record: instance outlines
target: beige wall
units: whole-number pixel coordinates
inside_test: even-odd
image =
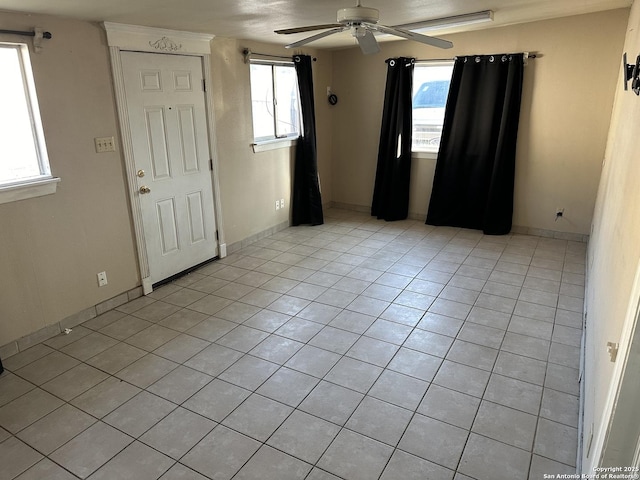
[[[623,37],[629,10],[625,9],[446,36],[455,44],[452,50],[439,50],[413,42],[399,41],[382,43],[382,53],[364,57],[357,48],[334,52],[334,89],[341,98],[334,115],[333,144],[334,167],[333,201],[370,207],[374,182],[386,70],[384,59],[399,56],[413,56],[419,59],[450,58],[456,55],[529,51],[541,53],[540,58],[531,61],[525,69],[524,89],[517,152],[514,224],[531,228],[588,234],[605,147]],[[410,213],[426,216],[435,161],[426,159],[414,159],[412,169]],[[565,208],[565,218],[555,223],[555,207]]]
[[[604,165],[594,216],[592,237],[590,241],[588,259],[588,279],[586,297],[587,315],[585,373],[585,414],[584,419],[585,443],[593,427],[594,438],[603,433],[601,425],[603,411],[615,364],[610,362],[607,352],[607,342],[619,342],[627,311],[630,305],[634,310],[638,303],[638,298],[631,298],[631,292],[640,259],[640,137],[640,98],[630,91],[623,91],[620,65],[618,65],[619,76]],[[640,5],[636,1],[631,10],[624,49],[629,55],[629,62],[633,64],[640,51]],[[592,452],[589,459],[583,451],[585,465],[597,460]]]
[[[226,244],[231,245],[289,220],[293,162],[295,147],[253,153],[251,146],[253,140],[249,70],[241,52],[246,47],[255,52],[291,57],[292,51],[277,46],[225,38],[215,38],[212,43],[212,69],[220,182],[225,238]],[[302,51],[317,58],[313,65],[319,173],[321,178],[323,203],[331,200],[331,114],[326,97],[326,87],[331,85],[332,63],[332,53],[309,49]],[[285,198],[285,209],[275,212],[275,200]]]
[[[130,218],[125,170],[118,138],[118,128],[108,51],[103,30],[96,24],[53,17],[0,13],[0,25],[6,29],[27,30],[36,25],[51,31],[54,39],[45,42],[43,52],[31,55],[47,145],[53,174],[63,179],[55,195],[0,205],[0,347],[140,285],[132,225]],[[293,149],[282,149],[254,154],[250,146],[252,138],[249,68],[243,61],[241,50],[245,46],[259,52],[290,56],[292,52],[283,48],[216,37],[212,43],[212,67],[221,196],[226,244],[231,245],[289,220]],[[326,100],[326,87],[331,84],[332,53],[304,50],[318,58],[314,65],[319,167],[324,202],[331,202],[331,112]],[[117,153],[95,154],[93,139],[99,136],[115,136]],[[109,282],[106,287],[98,288],[96,274],[106,270]],[[273,204],[280,198],[285,198],[286,208],[276,212]],[[0,40],[24,41],[23,37],[5,37]]]
[[[55,195],[0,205],[0,346],[140,285],[129,210],[122,153],[95,154],[92,138],[113,135],[119,141],[108,54],[103,30],[96,24],[53,17],[1,13],[1,28],[28,29],[38,24],[55,35],[32,60],[52,170],[62,181]],[[446,55],[494,51],[540,51],[544,55],[527,67],[525,102],[534,105],[524,110],[519,151],[515,224],[559,230],[552,217],[556,205],[566,208],[565,231],[588,232],[617,72],[627,10],[622,10],[451,36],[457,47]],[[398,55],[443,56],[442,52],[408,42],[383,43],[383,53],[364,57],[357,48],[331,52],[304,50],[319,59],[314,65],[319,166],[324,202],[334,201],[367,206],[371,199],[385,77],[385,58]],[[218,158],[226,244],[230,245],[289,220],[292,157],[290,148],[253,154],[248,70],[240,52],[244,46],[263,53],[292,54],[281,47],[216,37],[211,44]],[[433,162],[416,159],[412,187],[412,212],[425,212]],[[325,100],[328,85],[341,99],[333,108]],[[105,270],[110,285],[98,288],[96,273]],[[288,207],[276,213],[274,199],[285,198]]]
[[[2,13],[0,17],[2,28],[24,31],[38,25],[52,32],[53,39],[45,41],[42,53],[30,53],[52,172],[62,179],[57,194],[0,205],[0,346],[135,287],[139,282],[125,183],[123,163],[120,153],[95,154],[93,137],[114,136],[119,144],[108,54],[104,33],[98,25],[56,18]],[[101,289],[97,284],[96,273],[107,271],[109,284]],[[1,40],[24,41],[25,37],[5,36]]]

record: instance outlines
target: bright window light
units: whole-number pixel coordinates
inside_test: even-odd
[[[37,101],[26,44],[0,43],[0,106],[0,177],[0,188],[47,179],[51,177]]]
[[[299,136],[301,123],[300,114],[300,107],[297,83],[297,78],[294,66],[290,65],[251,62],[250,72],[254,141],[258,142],[284,138],[295,138]]]
[[[453,61],[427,61],[418,63],[414,67],[412,117],[413,124],[412,137],[412,151],[437,153],[439,149],[446,105],[453,68]]]

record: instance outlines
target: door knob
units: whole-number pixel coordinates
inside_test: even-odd
[[[145,186],[141,186],[139,190],[140,194],[146,194],[150,193],[151,189],[149,187]]]

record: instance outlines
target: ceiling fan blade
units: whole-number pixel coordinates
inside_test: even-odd
[[[366,34],[364,36],[356,37],[363,54],[367,55],[368,54],[374,54],[379,52],[380,48],[374,36],[370,30],[366,30]]]
[[[382,25],[376,24],[371,27],[381,32],[397,36],[422,43],[440,48],[447,49],[453,47],[453,43],[436,37],[432,37],[405,30],[404,29],[387,27]]]
[[[323,32],[293,43],[286,45],[285,48],[294,48],[299,47],[328,36],[337,33],[347,30],[350,27],[340,26],[340,28],[336,28]]]
[[[287,29],[275,30],[274,33],[279,34],[283,34],[287,35],[290,34],[301,33],[310,31],[341,27],[343,25],[335,23],[337,24],[332,24],[316,25],[301,27],[291,28]]]

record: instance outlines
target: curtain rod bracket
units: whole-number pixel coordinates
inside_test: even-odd
[[[44,32],[42,28],[35,27],[34,30],[33,44],[34,50],[36,53],[40,53],[42,50],[42,42],[44,38],[51,38],[51,34],[48,32]],[[48,37],[45,37],[45,34],[48,34]]]
[[[0,30],[0,34],[8,34],[13,35],[28,36],[33,37],[33,48],[35,53],[41,52],[42,48],[42,39],[52,39],[52,34],[39,27],[35,27],[33,31],[27,31],[5,30]]]
[[[250,49],[246,48],[244,48],[242,52],[242,53],[244,57],[244,63],[247,64],[249,63],[250,59],[252,53]]]
[[[528,60],[531,59],[536,59],[538,56],[538,54],[531,52],[523,52],[523,65],[526,66],[528,65]]]

